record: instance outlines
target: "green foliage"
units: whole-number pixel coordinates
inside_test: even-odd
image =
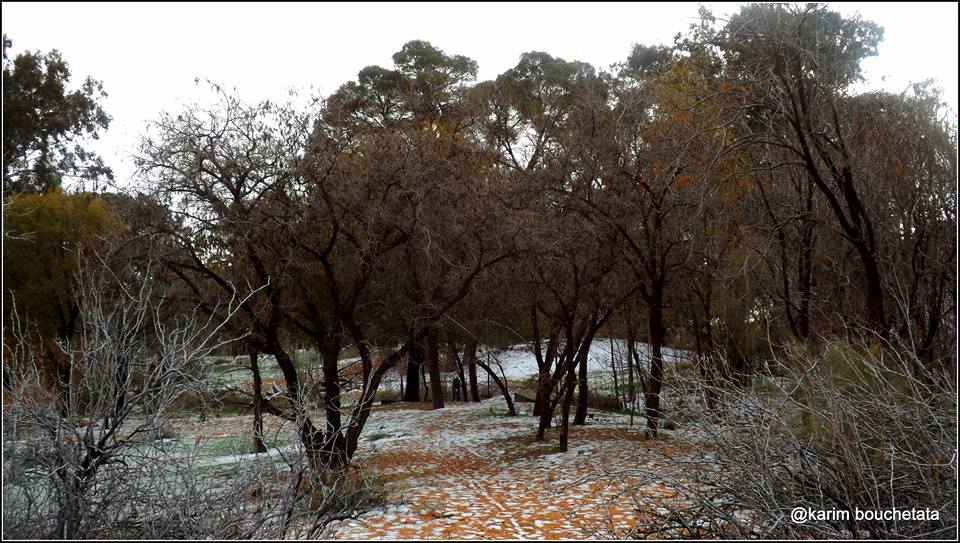
[[[794,369],[787,381],[793,383],[786,390],[793,390],[787,406],[792,405],[787,420],[796,434],[813,441],[829,443],[853,438],[849,432],[864,420],[873,420],[879,425],[896,427],[898,418],[919,407],[917,403],[918,399],[930,401],[919,392],[924,388],[911,374],[909,356],[879,345],[857,346],[842,342],[831,342],[821,355],[814,354],[806,347],[797,345],[788,350],[788,358]],[[889,447],[889,443],[866,436],[857,436],[861,443],[875,452]],[[910,435],[898,436],[906,443],[915,445]],[[955,403],[946,409],[955,412]],[[933,395],[933,388],[926,393]]]
[[[11,321],[10,311],[16,308],[21,324],[29,323],[29,332],[47,340],[70,337],[78,323],[79,309],[74,276],[78,269],[84,252],[96,249],[108,235],[120,232],[122,225],[109,206],[96,196],[88,193],[66,194],[56,189],[45,194],[23,194],[12,197],[4,206],[4,250],[3,257],[4,307],[8,310],[4,315],[5,330],[9,333]]]
[[[414,40],[405,44],[393,57],[395,66],[393,70],[376,65],[364,67],[359,73],[357,81],[344,84],[330,99],[328,106],[328,116],[340,122],[347,120],[374,127],[391,127],[402,121],[420,118],[434,119],[446,115],[455,107],[466,84],[474,80],[477,74],[477,62],[463,55],[448,55],[428,42],[421,40]]]
[[[400,51],[394,54],[392,58],[401,73],[410,78],[415,79],[426,77],[431,79],[434,84],[445,86],[456,82],[472,80],[476,77],[477,69],[477,64],[474,60],[462,55],[449,56],[426,41],[420,40],[414,40],[405,44]]]
[[[21,192],[43,192],[59,186],[66,175],[86,179],[112,178],[112,171],[102,163],[102,159],[81,147],[76,141],[85,136],[98,138],[98,130],[107,128],[111,119],[97,102],[106,96],[100,82],[88,77],[77,90],[71,92],[67,90],[71,74],[68,65],[56,50],[43,54],[39,52],[25,52],[9,60],[7,51],[10,41],[4,34],[3,71],[3,151],[4,193]]]
[[[597,81],[595,70],[590,64],[577,61],[569,61],[541,52],[534,51],[521,54],[521,59],[515,67],[502,74],[497,80],[497,86],[508,95],[525,117],[538,117],[554,103],[570,105],[577,90],[588,83]]]
[[[661,71],[668,65],[672,59],[670,50],[663,46],[647,46],[640,44],[635,44],[627,60],[626,66],[632,71],[639,75]]]
[[[723,32],[722,41],[728,56],[733,62],[762,63],[780,76],[798,78],[814,78],[836,89],[843,89],[861,78],[861,61],[877,54],[877,47],[883,36],[883,28],[858,16],[845,17],[823,4],[808,4],[801,6],[782,4],[750,4],[731,17]]]

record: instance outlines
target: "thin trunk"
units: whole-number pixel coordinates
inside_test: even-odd
[[[614,340],[611,333],[609,340],[610,346],[610,361],[614,384],[614,394],[617,401],[617,410],[619,411],[622,405],[626,404],[622,397],[618,382],[618,370],[615,355]]]
[[[581,342],[579,349],[573,362],[569,364],[566,377],[561,410],[560,447],[561,452],[565,452],[567,449],[569,426],[569,414],[573,396],[573,388],[576,386],[574,373],[577,364],[586,365],[593,338],[601,322],[596,321],[596,317],[592,317],[590,326],[586,330],[586,335]],[[583,413],[584,419],[587,413],[584,409]]]
[[[810,315],[811,295],[813,283],[813,275],[814,259],[813,250],[814,246],[813,237],[813,224],[804,224],[801,236],[801,248],[798,273],[798,278],[800,285],[800,304],[797,317],[797,326],[801,341],[808,341],[810,334]],[[809,203],[807,212],[810,212],[811,205]]]
[[[450,353],[456,364],[458,375],[458,379],[455,379],[453,387],[453,402],[459,402],[463,397],[463,401],[467,401],[466,388],[466,380],[463,361],[459,355],[456,344],[451,340],[448,344]]]
[[[579,373],[577,383],[578,393],[576,414],[574,420],[574,425],[585,425],[586,421],[588,408],[589,390],[587,378],[588,372],[588,353],[593,340],[593,335],[591,332],[584,340],[581,349],[584,353],[578,361],[578,369]]]
[[[109,428],[113,427],[123,411],[125,404],[126,397],[125,392],[126,386],[126,382],[129,376],[127,360],[121,357],[118,361],[115,379],[115,401],[113,413],[108,416],[106,420],[106,427]]]
[[[539,369],[537,388],[533,410],[533,416],[538,417],[542,417],[547,406],[549,406],[550,396],[552,390],[549,367],[545,367]]]
[[[647,382],[644,369],[641,362],[639,354],[635,347],[635,338],[634,340],[634,347],[629,350],[632,351],[628,354],[632,357],[639,384],[640,390],[646,392],[647,388]]]
[[[84,485],[78,476],[72,473],[67,474],[66,489],[66,494],[60,507],[57,532],[60,539],[80,539],[80,531],[82,516]]]
[[[420,364],[420,378],[422,382],[422,386],[424,391],[423,402],[430,401],[431,393],[430,389],[427,382],[426,372],[427,364],[425,360]]]
[[[404,390],[403,401],[408,402],[421,402],[419,383],[422,363],[422,353],[417,342],[414,342],[407,356],[406,379],[406,387]]]
[[[444,400],[439,363],[438,332],[436,329],[431,329],[426,338],[427,361],[430,377],[430,383],[432,403],[432,409],[440,409],[444,408]]]
[[[249,356],[251,369],[253,376],[253,392],[254,396],[253,409],[254,418],[253,425],[253,444],[254,452],[259,453],[265,453],[267,450],[263,438],[263,408],[262,383],[258,365],[258,351],[255,349],[250,349]]]
[[[325,454],[332,455],[343,448],[343,442],[340,395],[341,395],[338,366],[340,347],[340,343],[336,337],[327,337],[317,341],[320,350],[324,383],[324,409],[326,421],[325,432],[323,437],[324,445],[323,449]]]
[[[487,372],[488,378],[488,383],[491,376],[496,385],[500,390],[507,404],[509,415],[513,416],[517,415],[515,407],[507,386],[493,370],[491,366],[477,358],[476,363]]]
[[[282,348],[275,336],[269,344],[269,350],[275,357],[286,382],[287,390],[292,417],[297,427],[299,436],[307,457],[317,472],[337,459],[324,458],[322,454],[322,432],[315,427],[310,419],[309,415],[303,405],[298,376],[295,365],[286,350]]]
[[[628,374],[628,402],[630,414],[630,425],[632,428],[635,407],[636,392],[633,375],[634,375],[633,368],[632,355],[634,339],[633,336],[632,324],[628,323],[627,327],[626,354],[625,352]]]
[[[480,402],[480,397],[478,388],[477,371],[477,363],[476,365],[478,343],[476,339],[470,338],[467,342],[464,355],[467,364],[469,380],[469,387],[470,401],[475,402]]]
[[[567,452],[568,448],[569,434],[569,421],[570,409],[573,398],[573,392],[575,385],[575,368],[571,367],[567,370],[565,388],[561,405],[561,413],[559,443],[559,452]]]
[[[557,337],[554,333],[548,340],[547,347],[545,355],[541,355],[539,348],[535,349],[535,354],[538,359],[538,384],[533,411],[533,415],[537,417],[542,416],[544,408],[550,405],[550,397],[552,389],[551,374],[551,369],[557,354],[558,347],[557,342]],[[539,342],[539,336],[534,340]]]
[[[538,384],[538,396],[540,396],[542,401],[536,441],[542,441],[545,437],[545,430],[550,427],[552,418],[556,405],[559,401],[560,397],[553,398],[553,393],[556,388],[568,369],[568,361],[574,356],[570,349],[572,342],[568,342],[564,347],[564,351],[559,357],[556,370],[551,377],[550,370],[550,363],[545,365]]]
[[[662,345],[665,333],[663,322],[663,308],[660,296],[655,296],[650,305],[649,312],[649,328],[651,352],[651,367],[650,376],[645,393],[645,404],[647,424],[647,436],[656,438],[660,414],[660,394],[662,387],[663,368],[662,351]]]
[[[886,320],[881,277],[875,254],[867,248],[858,248],[858,252],[861,256],[865,270],[865,281],[868,323],[883,338],[887,337],[889,329]]]

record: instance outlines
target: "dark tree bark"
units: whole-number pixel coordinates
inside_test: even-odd
[[[444,408],[444,400],[442,384],[439,363],[438,333],[436,329],[431,329],[426,336],[427,364],[430,376],[430,384],[432,404],[432,409],[440,409]]]
[[[253,377],[253,412],[254,416],[253,427],[253,448],[256,453],[265,453],[267,450],[263,438],[263,408],[262,383],[258,365],[258,351],[251,348],[249,352],[250,365]]]
[[[625,355],[626,359],[628,374],[628,386],[630,418],[630,426],[633,426],[633,420],[636,403],[636,390],[634,380],[634,366],[633,362],[634,340],[634,336],[632,323],[628,322],[627,327],[626,351]]]
[[[538,430],[536,440],[541,441],[545,439],[545,430],[550,427],[554,411],[557,404],[561,400],[560,396],[554,398],[553,393],[569,370],[569,360],[574,357],[572,342],[568,342],[558,357],[556,370],[551,375],[550,365],[546,363],[541,371],[538,383],[538,398],[541,402],[540,407]]]
[[[589,346],[589,341],[585,341],[582,345],[575,358],[572,359],[567,368],[563,395],[561,405],[561,416],[559,442],[560,453],[568,451],[569,431],[569,421],[570,409],[573,399],[573,391],[576,385],[576,365],[581,363],[585,364]]]
[[[617,409],[620,410],[622,405],[626,405],[628,403],[625,398],[621,396],[620,388],[618,380],[619,378],[617,364],[614,353],[614,342],[612,337],[609,338],[610,350],[610,361],[614,384],[614,394],[617,401]]]
[[[406,379],[406,387],[404,391],[403,401],[408,402],[421,402],[420,389],[420,377],[422,362],[422,352],[417,343],[413,343],[407,356]]]
[[[558,337],[556,333],[552,333],[548,339],[545,354],[542,349],[542,341],[536,307],[531,312],[531,321],[533,329],[533,349],[538,367],[538,381],[533,410],[533,415],[541,418],[541,428],[538,432],[538,440],[543,440],[543,432],[549,425],[549,417],[543,419],[545,407],[550,405],[550,397],[555,384],[551,379],[551,370],[558,351]]]
[[[268,334],[268,347],[266,351],[275,356],[286,383],[290,407],[287,417],[295,423],[301,442],[304,446],[306,455],[316,473],[322,473],[327,470],[338,469],[348,464],[348,457],[344,455],[342,449],[325,455],[323,444],[323,432],[316,428],[304,407],[299,380],[295,365],[286,350],[281,347],[274,334]]]
[[[477,353],[478,343],[476,339],[472,338],[467,341],[464,355],[467,366],[469,382],[469,397],[471,402],[480,402],[480,397],[478,388],[477,369]]]
[[[340,341],[336,335],[332,334],[318,339],[318,348],[321,354],[322,370],[324,382],[324,409],[326,421],[325,432],[323,438],[325,455],[331,455],[336,451],[343,449],[342,418],[341,412],[339,370],[338,366],[340,347]]]
[[[476,363],[487,372],[488,376],[492,378],[506,401],[509,415],[513,416],[517,415],[514,403],[511,397],[506,383],[502,381],[489,365],[477,358]]]
[[[426,371],[427,365],[425,361],[420,364],[420,377],[421,383],[424,391],[423,402],[430,401],[431,392],[427,382]]]
[[[578,363],[578,371],[579,373],[577,383],[578,393],[576,413],[573,424],[576,425],[585,425],[587,417],[589,394],[587,378],[588,374],[588,354],[594,336],[591,333],[584,341],[587,355],[581,357]]]
[[[655,287],[653,294],[649,301],[649,329],[651,352],[651,367],[650,376],[645,393],[645,405],[647,424],[647,436],[656,438],[659,419],[661,415],[660,404],[660,395],[662,387],[663,369],[662,347],[665,335],[665,330],[663,318],[663,306],[661,290]]]
[[[466,384],[466,380],[463,361],[459,355],[457,347],[453,341],[448,341],[448,348],[451,356],[456,364],[458,375],[453,384],[453,394],[452,401],[457,402],[461,401],[461,397],[465,401],[467,401]]]

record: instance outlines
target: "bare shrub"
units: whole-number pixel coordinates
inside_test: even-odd
[[[694,373],[670,384],[675,398],[674,416],[687,422],[677,437],[694,446],[693,453],[664,458],[665,451],[647,450],[670,469],[638,469],[605,474],[607,478],[630,482],[625,493],[636,501],[638,526],[629,533],[606,534],[621,537],[662,537],[666,536],[744,538],[826,538],[953,537],[957,530],[956,386],[948,374],[917,376],[918,363],[911,351],[877,343],[832,343],[821,355],[796,346],[766,365],[765,371],[746,387],[710,386]],[[857,511],[925,510],[926,520],[857,520]],[[662,484],[673,497],[651,502],[642,489],[649,484]],[[840,512],[799,522],[791,520],[792,510]],[[716,398],[716,408],[707,407],[707,398]]]
[[[51,390],[42,378],[42,357],[18,329],[12,330],[13,341],[5,343],[6,388],[4,394],[3,536],[17,538],[275,538],[290,534],[316,534],[334,519],[353,514],[373,496],[368,483],[352,471],[323,481],[312,479],[302,449],[274,449],[266,455],[225,455],[212,458],[179,439],[175,430],[178,401],[188,395],[203,395],[210,384],[209,354],[226,343],[222,326],[244,300],[234,299],[221,311],[209,312],[222,318],[201,318],[197,312],[176,312],[176,316],[166,316],[156,295],[148,266],[140,282],[123,281],[111,267],[99,263],[84,269],[77,281],[82,290],[81,329],[75,342],[58,345],[71,367],[70,380],[63,391]]]

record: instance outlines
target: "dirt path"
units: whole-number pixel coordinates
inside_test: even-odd
[[[637,468],[649,470],[668,469],[657,462],[653,449],[681,456],[687,448],[675,439],[644,441],[639,425],[629,428],[625,418],[596,414],[586,427],[572,427],[569,452],[558,454],[556,432],[550,433],[546,442],[533,443],[536,425],[528,404],[522,406],[527,416],[506,417],[503,401],[489,401],[482,404],[458,404],[439,411],[430,411],[406,404],[377,408],[365,429],[360,461],[384,486],[389,504],[336,526],[336,539],[583,539],[624,535],[636,524],[637,515],[671,497],[671,491],[655,483],[629,488],[639,482],[629,472]]]

